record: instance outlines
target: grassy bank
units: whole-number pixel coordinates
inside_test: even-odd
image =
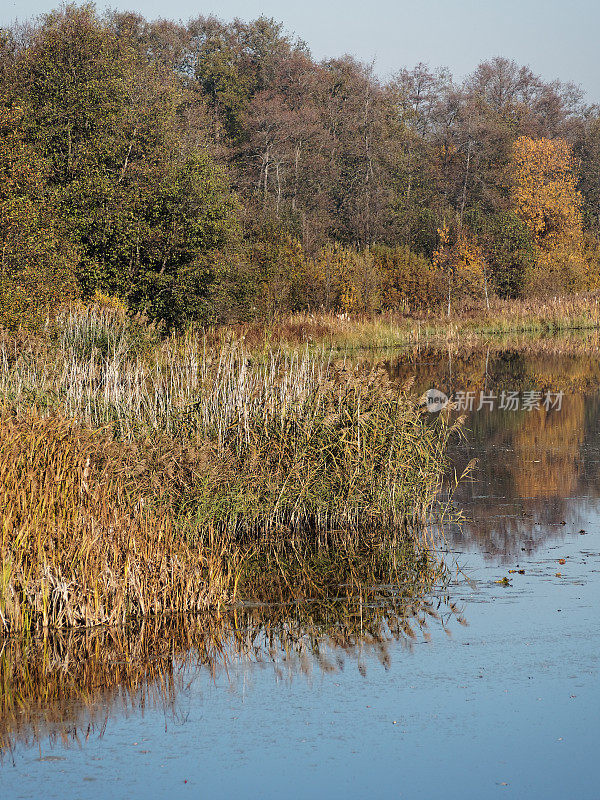
[[[348,555],[348,563],[388,542],[408,539],[420,548],[438,495],[448,439],[458,430],[441,414],[435,421],[423,414],[409,388],[391,385],[384,370],[353,366],[324,354],[290,354],[275,348],[255,355],[236,342],[212,348],[199,333],[160,342],[114,311],[71,312],[45,340],[4,342],[0,375],[0,505],[3,509],[1,551],[0,624],[5,630],[118,623],[140,616],[193,611],[238,597],[248,564],[285,572],[307,548],[333,547]]]
[[[408,316],[394,312],[371,315],[351,315],[328,313],[299,313],[280,318],[267,325],[260,323],[249,323],[215,329],[211,335],[214,340],[233,339],[244,340],[249,347],[258,348],[273,344],[295,346],[302,344],[327,347],[339,351],[357,349],[388,349],[426,343],[438,340],[471,343],[486,339],[498,339],[522,334],[532,338],[574,331],[588,331],[600,328],[600,298],[595,294],[526,301],[491,299],[489,309],[484,306],[456,311],[449,316],[440,311]]]

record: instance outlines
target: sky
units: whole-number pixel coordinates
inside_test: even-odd
[[[600,33],[600,3],[596,0],[397,0],[298,0],[294,3],[265,0],[114,0],[108,3],[98,0],[99,11],[107,7],[141,12],[148,19],[166,18],[185,21],[193,17],[212,14],[226,21],[238,17],[247,21],[265,15],[283,23],[287,31],[303,39],[317,59],[349,53],[364,61],[374,62],[377,73],[384,79],[402,68],[424,62],[433,67],[446,67],[460,80],[482,61],[500,55],[527,65],[547,80],[573,81],[582,87],[589,103],[600,102],[600,60],[598,56],[598,37]],[[3,0],[0,10],[0,26],[48,12],[61,3],[44,0]]]

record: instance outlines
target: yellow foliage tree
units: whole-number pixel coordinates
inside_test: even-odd
[[[433,262],[435,267],[443,271],[447,277],[448,292],[447,299],[447,315],[451,314],[451,307],[452,289],[462,295],[472,294],[483,287],[487,307],[489,308],[489,302],[487,284],[487,263],[477,242],[475,237],[461,228],[457,233],[455,242],[450,244],[450,232],[448,227],[445,223],[438,231],[439,244],[433,255]]]
[[[444,291],[440,272],[434,268],[430,260],[424,256],[413,252],[408,246],[403,245],[392,247],[381,245],[372,249],[378,271],[381,276],[381,303],[383,308],[408,312],[426,309],[438,303],[443,299]]]
[[[337,244],[328,244],[321,249],[314,260],[311,271],[320,289],[321,303],[325,308],[339,310],[346,312],[377,311],[381,306],[381,277],[373,255],[368,248],[361,251],[354,248]]]
[[[545,275],[550,285],[566,290],[581,288],[586,282],[587,267],[583,252],[584,236],[581,210],[582,198],[578,190],[572,149],[564,139],[534,139],[524,136],[515,141],[513,155],[511,181],[512,198],[515,212],[528,228],[534,240],[537,251],[538,273]]]

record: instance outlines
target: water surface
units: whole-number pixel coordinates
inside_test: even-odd
[[[371,587],[361,596],[270,608],[247,605],[223,614],[123,631],[98,631],[3,645],[0,792],[2,798],[240,797],[565,798],[598,798],[597,743],[600,713],[598,608],[600,604],[600,368],[589,348],[563,347],[550,341],[527,351],[496,348],[468,351],[419,350],[392,358],[387,367],[399,382],[413,375],[420,390],[434,387],[446,392],[563,391],[562,408],[512,411],[486,408],[468,414],[466,438],[454,447],[453,458],[458,472],[475,456],[479,463],[455,496],[468,521],[447,531],[444,556],[451,569],[450,582],[425,595],[401,595],[391,587]]]

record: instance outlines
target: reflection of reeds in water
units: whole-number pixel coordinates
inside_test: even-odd
[[[277,676],[337,670],[346,659],[354,660],[364,674],[368,654],[376,657],[386,668],[390,661],[389,642],[400,641],[409,645],[420,636],[429,637],[428,626],[432,622],[446,629],[452,617],[464,622],[447,595],[444,567],[422,554],[411,560],[407,552],[400,563],[386,555],[362,565],[361,577],[369,581],[358,588],[358,584],[335,585],[333,563],[323,579],[322,565],[304,564],[305,589],[311,588],[315,596],[301,598],[298,590],[286,591],[285,582],[276,583],[275,603],[259,605],[237,604],[232,610],[195,616],[145,619],[139,627],[104,628],[46,633],[43,638],[6,638],[0,645],[0,748],[6,755],[18,744],[30,744],[49,735],[51,741],[81,742],[89,736],[102,734],[111,713],[143,712],[145,707],[159,707],[176,714],[178,690],[203,669],[213,677],[225,671],[231,680],[238,669],[255,662],[272,664]],[[352,569],[357,578],[359,557]],[[346,557],[332,556],[332,561],[343,561]]]

